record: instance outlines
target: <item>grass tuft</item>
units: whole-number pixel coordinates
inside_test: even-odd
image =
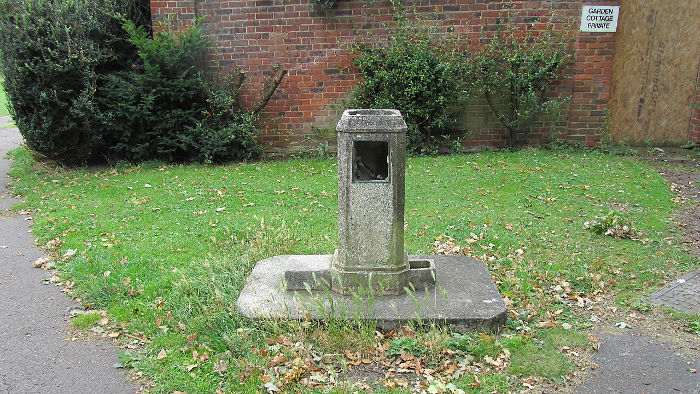
[[[71,320],[71,324],[75,327],[81,330],[85,330],[90,328],[94,326],[102,317],[99,313],[95,312],[87,312],[85,313],[79,314],[72,319]]]

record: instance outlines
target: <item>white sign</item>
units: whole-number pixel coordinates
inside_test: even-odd
[[[619,6],[583,6],[581,20],[580,31],[587,32],[616,32],[619,13]]]

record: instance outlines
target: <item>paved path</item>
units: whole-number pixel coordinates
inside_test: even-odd
[[[7,210],[21,200],[11,197],[6,187],[8,180],[7,173],[11,162],[5,158],[7,153],[22,141],[16,128],[8,128],[9,117],[0,117],[0,393],[131,393],[139,390],[126,376],[112,366],[117,360],[117,349],[102,341],[72,341],[66,331],[69,326],[69,311],[77,306],[55,286],[42,284],[42,279],[49,277],[47,272],[33,268],[33,262],[43,254],[34,244],[34,240],[30,232],[30,216],[11,215]]]
[[[700,372],[691,372],[700,368],[700,361],[677,353],[666,344],[657,341],[652,337],[630,329],[620,329],[613,332],[599,333],[600,347],[597,353],[593,357],[593,361],[598,364],[599,368],[593,371],[590,378],[576,389],[575,393],[700,393]],[[697,345],[700,346],[700,338]]]
[[[673,282],[668,286],[658,290],[649,296],[648,300],[654,303],[664,305],[671,308],[688,313],[695,314],[700,314],[700,267]]]

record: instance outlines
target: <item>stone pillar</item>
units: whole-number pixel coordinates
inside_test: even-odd
[[[331,265],[332,290],[344,294],[369,288],[376,295],[402,294],[409,281],[409,264],[404,244],[405,163],[406,125],[398,110],[377,109],[345,110],[337,126],[338,136],[338,247],[334,254]]]

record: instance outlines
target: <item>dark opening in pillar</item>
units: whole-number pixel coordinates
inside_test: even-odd
[[[389,173],[389,146],[388,141],[353,141],[353,182],[358,181],[388,181]]]

